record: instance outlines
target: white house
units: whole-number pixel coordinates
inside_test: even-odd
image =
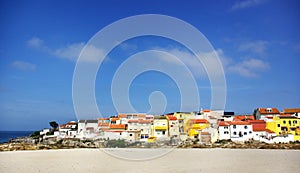
[[[169,136],[172,137],[179,138],[180,134],[179,129],[179,124],[178,119],[174,116],[167,116],[168,122],[169,120],[168,126],[169,124]]]
[[[253,131],[252,126],[249,122],[237,121],[232,121],[234,122],[229,122],[230,126],[230,137],[232,141],[237,141],[242,142],[247,141],[253,138]]]
[[[231,138],[230,135],[230,126],[229,122],[224,121],[220,121],[222,122],[219,122],[218,127],[218,131],[219,135],[218,139],[221,140],[229,140]]]
[[[78,137],[81,138],[91,138],[95,136],[95,134],[94,133],[98,131],[98,120],[79,120],[78,123],[78,131],[77,129]]]

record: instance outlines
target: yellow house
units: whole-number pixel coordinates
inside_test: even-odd
[[[185,128],[184,128],[186,132],[187,132],[189,137],[194,138],[198,138],[198,137],[200,133],[203,129],[211,127],[210,126],[210,122],[209,124],[208,120],[204,119],[189,119],[186,124]]]
[[[167,138],[169,137],[168,132],[168,121],[166,117],[167,116],[155,116],[153,120],[152,131],[150,137],[154,137],[155,139],[162,138]]]
[[[272,120],[270,122],[266,122],[266,128],[270,130],[275,132],[277,134],[275,135],[286,134],[291,134],[295,135],[295,140],[299,138],[300,140],[300,133],[295,133],[298,132],[296,129],[299,128],[299,120],[297,117],[289,115],[281,115],[279,116],[274,116]]]
[[[189,119],[193,119],[195,116],[194,112],[176,112],[172,115],[174,116],[178,119],[179,127],[179,132],[182,133],[188,133],[185,130],[185,128],[186,124]]]

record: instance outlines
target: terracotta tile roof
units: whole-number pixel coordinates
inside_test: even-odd
[[[137,114],[137,117],[140,118],[145,118],[146,116],[146,114]]]
[[[266,131],[266,128],[253,127],[253,131],[259,132],[262,131]]]
[[[257,110],[261,113],[259,114],[279,114],[280,113],[277,108],[270,108],[270,112],[269,110],[268,112],[269,108],[260,108]]]
[[[211,112],[211,110],[204,110],[206,109],[202,110],[202,112]]]
[[[249,120],[251,121],[247,121],[251,124],[252,124],[253,131],[265,131],[266,127],[266,122],[262,120]]]
[[[120,119],[118,118],[111,118],[110,121],[114,122]]]
[[[60,127],[58,128],[66,128],[66,124],[62,124],[58,126]]]
[[[128,123],[138,123],[140,121],[137,119],[132,119],[128,120]]]
[[[275,133],[275,132],[268,129],[266,129],[264,130],[268,133]]]
[[[104,120],[109,120],[109,118],[98,118],[98,120],[101,120],[99,121]]]
[[[171,120],[177,120],[177,117],[176,117],[172,115],[167,115],[168,119]]]
[[[246,121],[252,124],[265,124],[267,123],[263,120],[248,120]]]
[[[281,116],[283,115],[279,116],[280,119],[298,119],[298,117],[294,116],[289,115],[291,116],[287,115]]]
[[[252,115],[237,115],[233,117],[234,119],[234,121],[240,121],[251,120],[255,120],[255,117]]]
[[[208,120],[204,119],[190,119],[189,121],[195,124],[204,123],[206,124],[209,123]]]
[[[231,125],[250,125],[250,123],[249,122],[241,121],[232,121],[228,123]]]
[[[98,126],[109,126],[109,123],[105,122],[100,122],[99,121]]]
[[[111,124],[108,126],[112,129],[125,129],[125,124]]]
[[[87,127],[86,130],[94,130],[94,128],[92,127]]]
[[[230,125],[229,122],[225,121],[221,121],[217,124],[220,126],[229,126]]]
[[[285,108],[283,112],[286,114],[289,114],[300,113],[300,108],[286,108],[286,110]]]
[[[118,114],[118,117],[121,118],[126,118],[128,116],[125,114]]]
[[[139,123],[143,124],[150,123],[153,121],[150,119],[146,119],[148,120],[139,120]]]

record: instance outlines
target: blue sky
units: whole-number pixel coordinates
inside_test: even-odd
[[[300,85],[299,70],[300,58],[300,3],[296,0],[281,1],[277,0],[200,1],[113,1],[106,2],[88,1],[14,1],[0,1],[0,33],[1,37],[0,46],[0,130],[34,130],[49,126],[48,121],[55,120],[61,123],[71,120],[76,120],[72,99],[72,81],[73,73],[80,49],[102,28],[122,18],[142,14],[161,14],[175,17],[191,24],[205,35],[217,52],[223,64],[227,85],[227,93],[226,110],[242,114],[253,112],[254,108],[261,107],[276,107],[280,109],[300,106],[300,99],[299,95]],[[109,55],[108,60],[104,62],[103,67],[98,73],[96,84],[96,98],[103,116],[116,114],[110,98],[110,84],[115,70],[129,56],[139,51],[155,48],[169,52],[178,52],[185,56],[187,51],[171,40],[148,36],[129,40],[116,47]],[[155,72],[150,72],[137,77],[132,84],[130,95],[133,106],[140,112],[146,112],[150,109],[148,101],[149,94],[157,89],[163,92],[168,100],[166,112],[178,111],[180,102],[180,96],[175,83],[165,75]],[[210,109],[210,89],[208,77],[204,75],[197,79],[200,95],[200,104],[202,108]]]

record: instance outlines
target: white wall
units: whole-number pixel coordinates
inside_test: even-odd
[[[251,138],[253,138],[253,134],[252,125],[235,125],[236,128],[234,128],[234,125],[230,125],[230,137],[232,141],[246,141],[250,139]]]
[[[230,138],[230,127],[228,126],[219,126],[218,130],[219,132],[219,140],[229,140]]]

